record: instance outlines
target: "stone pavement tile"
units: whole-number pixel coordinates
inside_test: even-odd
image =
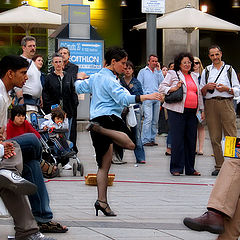
[[[112,229],[106,228],[94,228],[94,230],[107,236],[111,238],[109,239],[146,239],[158,239],[166,237],[170,236],[169,235],[160,231],[153,229],[138,229],[130,228],[132,229],[122,228],[110,228]]]
[[[4,225],[0,224],[0,240],[7,240],[8,235],[10,235],[14,236],[15,232],[13,228],[13,227],[12,223],[11,225]]]
[[[170,234],[171,236],[175,236],[177,239],[190,240],[216,240],[216,239],[218,235],[214,234],[211,234],[207,232],[199,232],[187,230],[164,230],[164,232]]]
[[[47,236],[56,238],[58,240],[109,240],[109,238],[103,234],[101,233],[100,233],[94,229],[83,227],[70,227],[68,232],[63,234],[44,234]]]

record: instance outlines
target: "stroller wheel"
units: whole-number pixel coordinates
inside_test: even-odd
[[[72,170],[73,168],[73,176],[76,176],[77,174],[77,164],[75,163],[73,163],[72,168],[73,166]]]
[[[83,176],[84,172],[84,169],[83,164],[79,163],[77,165],[77,170],[80,172],[80,176]]]

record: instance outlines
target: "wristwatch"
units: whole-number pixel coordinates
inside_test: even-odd
[[[231,94],[232,92],[232,88],[229,88],[228,93]]]

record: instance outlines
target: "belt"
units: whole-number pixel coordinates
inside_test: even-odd
[[[27,99],[30,99],[37,100],[41,98],[34,97],[31,95],[27,94],[23,94],[23,97]]]
[[[209,99],[205,99],[208,100],[212,99],[219,100],[231,100],[234,98],[232,97],[228,97],[230,98],[224,97],[213,97]]]

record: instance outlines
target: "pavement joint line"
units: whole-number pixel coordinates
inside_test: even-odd
[[[120,183],[130,183],[147,184],[152,184],[169,185],[175,185],[198,186],[214,186],[214,184],[204,183],[194,183],[176,182],[159,182],[147,181],[143,181],[125,180],[117,180],[113,182]],[[59,179],[55,180],[51,179],[50,180],[46,180],[45,183],[54,182],[82,182],[86,180],[65,180],[67,179],[61,180]]]
[[[180,223],[163,223],[141,222],[137,223],[131,222],[122,222],[116,221],[112,222],[98,221],[84,221],[78,220],[80,221],[73,220],[75,221],[70,221],[64,220],[66,221],[61,221],[62,223],[63,224],[73,228],[77,227],[92,228],[109,228],[130,229],[147,229],[160,231],[163,230],[183,230],[187,229]],[[4,220],[0,218],[0,226],[7,225],[12,225],[12,218],[8,218]]]
[[[186,239],[178,237],[177,236],[167,232],[160,230],[159,231],[159,232],[166,234],[177,239],[184,240]]]
[[[90,230],[101,235],[106,237],[112,240],[116,240],[116,239],[109,236],[96,230],[91,228],[92,227],[86,227],[86,229]]]

